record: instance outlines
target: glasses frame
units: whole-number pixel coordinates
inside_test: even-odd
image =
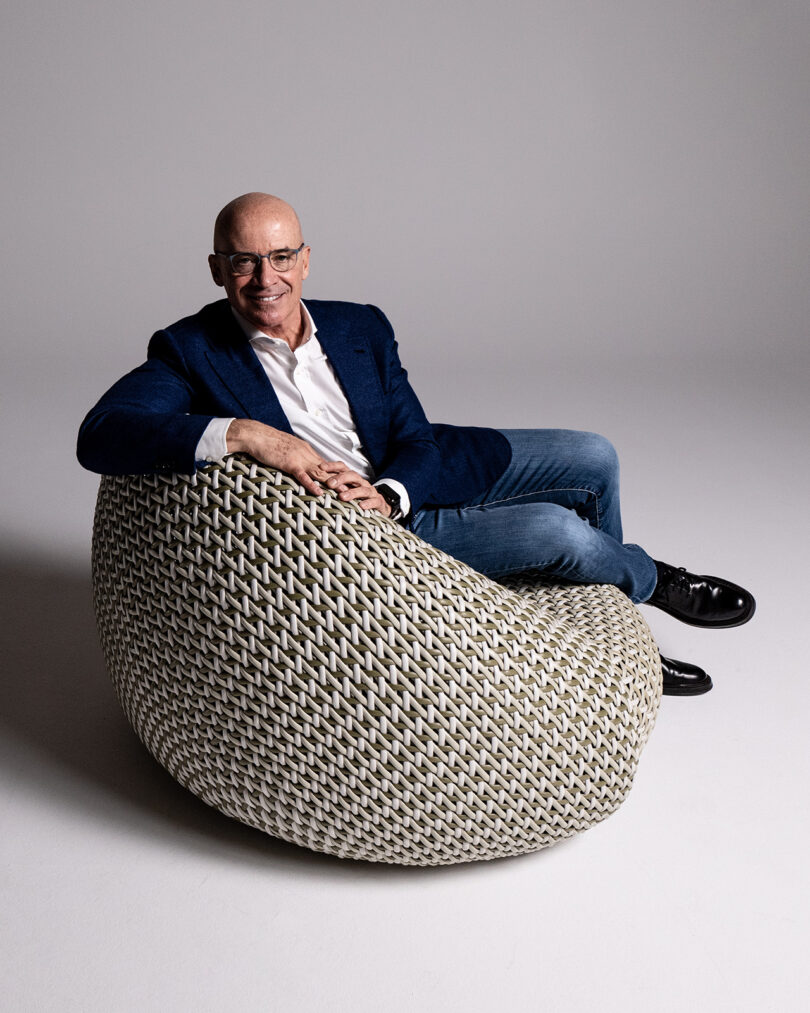
[[[307,245],[303,242],[297,249],[283,248],[263,255],[252,251],[237,251],[233,253],[226,253],[222,251],[214,250],[215,255],[222,257],[228,260],[230,272],[234,277],[246,277],[257,272],[263,259],[268,259],[271,267],[276,273],[287,273],[295,267],[300,253]],[[254,266],[252,271],[245,273],[239,273],[233,269],[233,257],[249,256],[258,258],[258,262]],[[277,269],[272,263],[272,258],[281,254],[292,256],[292,263],[286,268],[282,270]]]

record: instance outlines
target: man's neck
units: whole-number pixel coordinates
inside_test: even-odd
[[[308,314],[304,312],[299,301],[298,308],[298,325],[294,332],[289,335],[283,335],[284,339],[293,351],[305,343],[309,338],[309,319]]]

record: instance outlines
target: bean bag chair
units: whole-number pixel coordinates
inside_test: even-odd
[[[180,783],[220,812],[289,842],[339,857],[431,866],[533,852],[588,828],[614,812],[627,795],[661,700],[659,653],[638,610],[612,586],[554,584],[527,573],[499,584],[437,550],[394,522],[335,500],[302,494],[295,480],[237,455],[192,475],[102,477],[92,538],[94,602],[107,667],[129,721],[150,752]]]

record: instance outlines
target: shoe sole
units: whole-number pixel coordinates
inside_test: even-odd
[[[714,687],[711,678],[708,676],[706,682],[691,686],[672,686],[663,688],[663,695],[670,696],[693,696],[702,695],[708,692]]]

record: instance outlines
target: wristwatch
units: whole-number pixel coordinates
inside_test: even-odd
[[[381,483],[375,487],[379,493],[389,506],[391,511],[389,517],[391,520],[399,520],[403,515],[400,496],[388,484]]]

